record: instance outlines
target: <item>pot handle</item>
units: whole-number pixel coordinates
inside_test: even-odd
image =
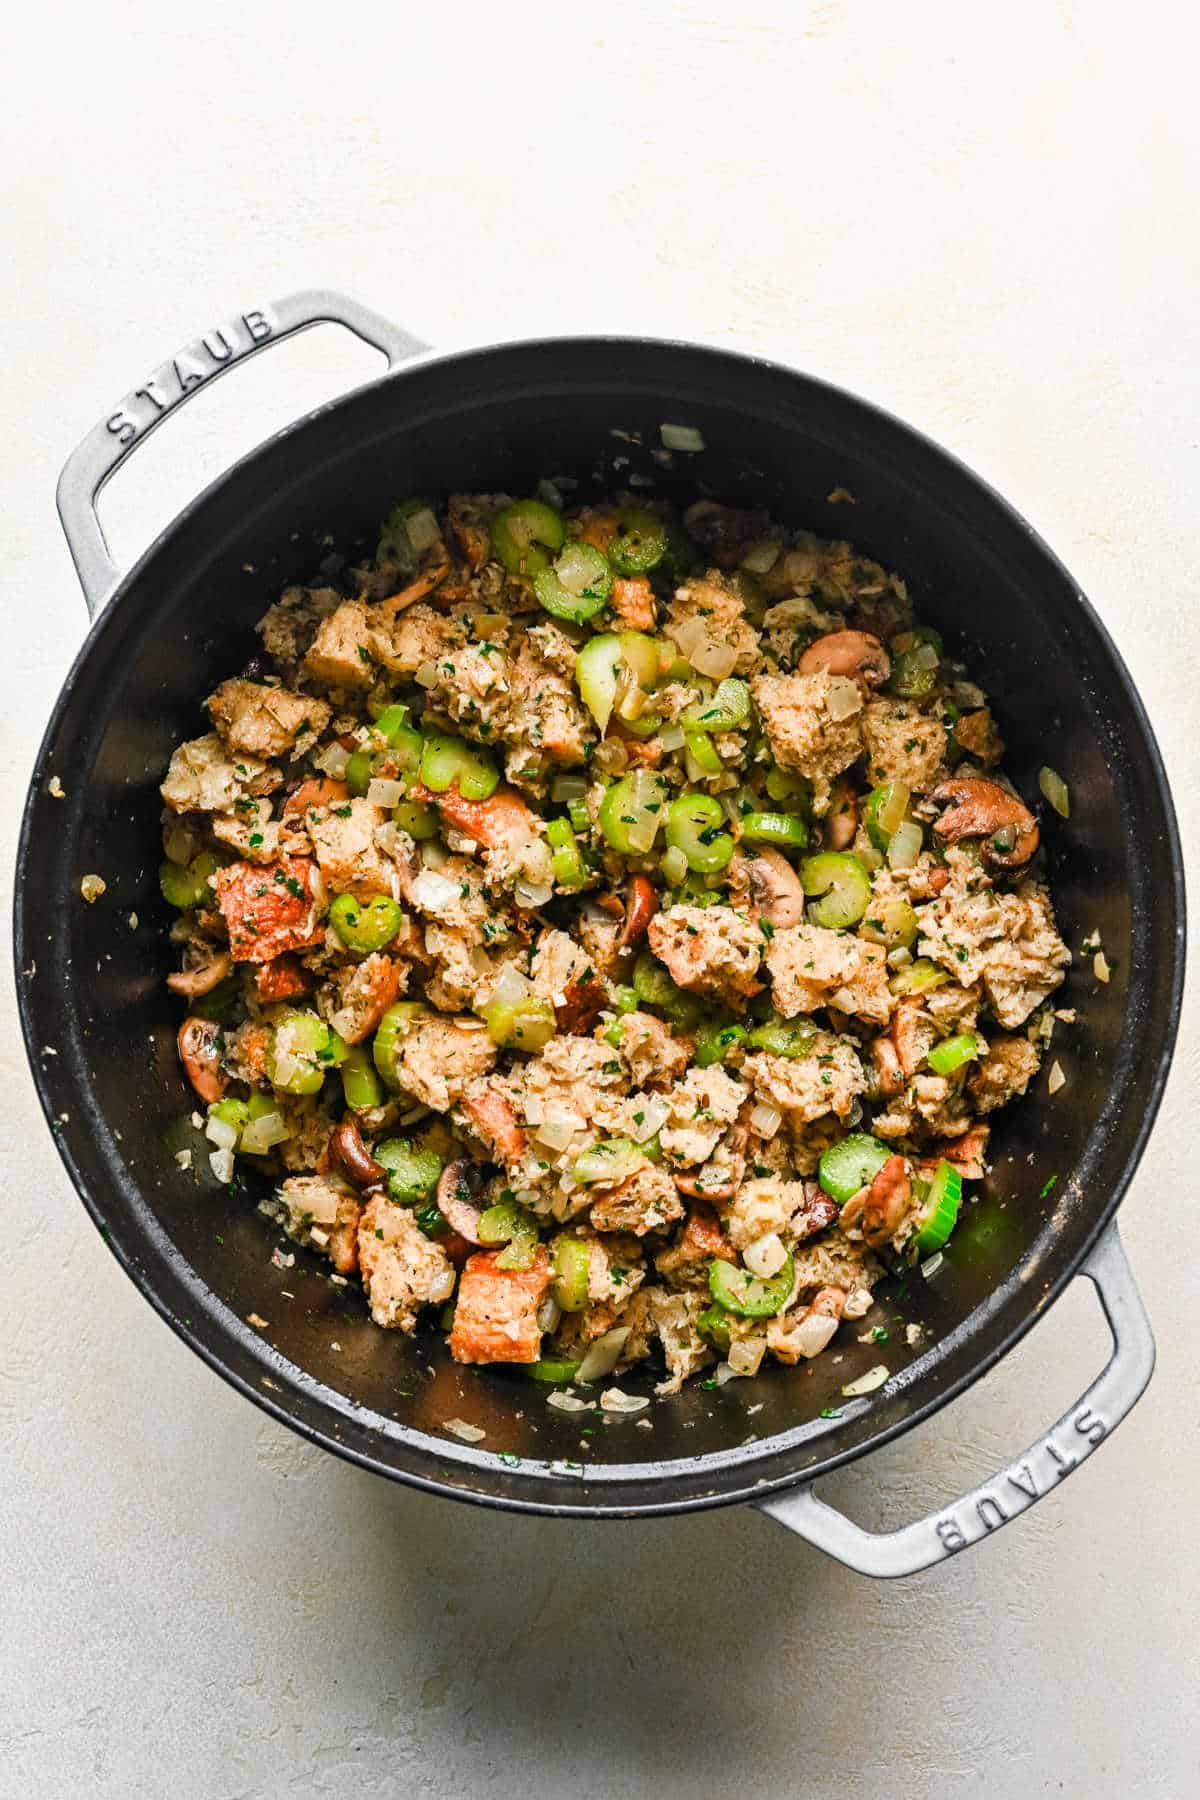
[[[1083,1263],[1081,1273],[1093,1281],[1112,1335],[1113,1352],[1105,1368],[1074,1406],[1017,1461],[946,1508],[898,1530],[883,1534],[867,1531],[819,1499],[811,1481],[758,1502],[759,1509],[840,1562],[862,1574],[893,1579],[924,1570],[988,1536],[1041,1499],[1078,1466],[1123,1420],[1144,1392],[1154,1368],[1155,1348],[1149,1321],[1114,1222]]]
[[[93,619],[119,577],[96,512],[97,499],[106,482],[132,451],[174,410],[237,363],[271,345],[319,323],[338,323],[386,357],[389,369],[430,347],[351,297],[335,291],[314,289],[294,293],[276,302],[249,309],[189,343],[136,387],[86,436],[63,467],[56,492],[59,515],[90,615]]]

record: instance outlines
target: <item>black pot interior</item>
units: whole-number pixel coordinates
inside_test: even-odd
[[[578,340],[481,352],[416,368],[363,391],[255,453],[175,522],[121,587],[77,662],[43,748],[27,820],[17,911],[21,998],[33,1061],[66,1160],[114,1249],[157,1305],[209,1360],[282,1417],[378,1469],[476,1497],[589,1511],[669,1507],[735,1497],[848,1457],[922,1416],[992,1363],[1069,1276],[1119,1198],[1156,1106],[1172,1042],[1181,968],[1179,859],[1169,801],[1148,729],[1115,653],[1063,570],[1024,525],[964,469],[896,422],[822,385],[760,363],[671,345]],[[631,1419],[559,1414],[519,1371],[457,1369],[435,1335],[414,1342],[370,1326],[358,1290],[330,1283],[325,1264],[301,1250],[281,1269],[271,1252],[289,1247],[255,1210],[253,1194],[214,1184],[173,1050],[177,1015],[164,990],[166,910],[158,895],[160,779],[174,742],[206,728],[198,701],[252,650],[252,623],[287,580],[310,578],[368,538],[392,498],[464,488],[528,491],[540,475],[573,475],[584,494],[640,477],[684,498],[701,491],[770,507],[781,520],[851,541],[908,578],[919,616],[940,628],[994,698],[1010,748],[1008,768],[1031,799],[1043,762],[1068,778],[1073,816],[1044,828],[1061,930],[1072,948],[1099,931],[1114,977],[1102,988],[1080,957],[1060,998],[1079,1018],[1054,1044],[1068,1084],[1050,1099],[1045,1076],[995,1132],[996,1167],[960,1226],[935,1279],[887,1283],[864,1326],[885,1325],[887,1344],[847,1342],[840,1356],[652,1405],[648,1431]],[[708,448],[663,468],[652,455],[663,420],[700,426]],[[899,1379],[867,1400],[845,1401],[841,1386],[882,1359]],[[442,1429],[448,1417],[480,1425],[487,1437],[472,1449]],[[79,900],[80,877],[96,871],[108,889],[93,907]],[[195,1151],[193,1174],[173,1160],[183,1146]],[[919,1346],[905,1344],[908,1323],[925,1328]],[[653,1375],[622,1383],[648,1392]],[[67,798],[46,793],[57,773]],[[828,501],[842,487],[856,503]]]

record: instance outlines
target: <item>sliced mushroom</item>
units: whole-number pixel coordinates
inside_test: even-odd
[[[373,1158],[362,1137],[357,1120],[348,1116],[342,1119],[331,1134],[328,1146],[329,1159],[349,1181],[360,1188],[378,1185],[386,1181],[387,1169]]]
[[[178,1052],[186,1074],[197,1096],[208,1105],[220,1100],[226,1091],[227,1081],[221,1069],[221,1027],[217,1022],[189,1016],[180,1027],[177,1040]]]
[[[229,976],[232,966],[229,952],[201,942],[194,941],[189,953],[205,958],[188,969],[168,975],[166,985],[170,991],[191,999],[209,994]]]
[[[867,632],[846,629],[826,634],[814,640],[803,653],[797,665],[800,674],[811,674],[823,670],[835,675],[852,677],[866,687],[879,687],[889,678],[891,667],[888,652],[879,638]]]
[[[431,550],[428,560],[416,578],[403,589],[377,603],[376,613],[381,620],[390,622],[402,611],[432,592],[451,572],[452,566],[449,552],[440,540]]]
[[[931,1175],[941,1159],[950,1162],[965,1179],[979,1180],[984,1178],[987,1172],[984,1159],[990,1132],[989,1125],[980,1123],[972,1126],[959,1137],[942,1141],[935,1145],[931,1154],[920,1161],[921,1173]]]
[[[936,1037],[936,1028],[917,1000],[903,1000],[893,1015],[890,1025],[890,1036],[904,1083],[908,1082],[924,1064],[930,1048]]]
[[[690,506],[684,514],[684,521],[690,535],[711,554],[717,565],[723,569],[735,569],[748,548],[768,530],[770,522],[767,512],[733,508],[713,500],[700,500]]]
[[[891,1240],[906,1218],[912,1203],[911,1183],[904,1157],[898,1154],[889,1157],[876,1174],[866,1191],[861,1218],[863,1240],[869,1247],[877,1248]]]
[[[774,928],[781,929],[801,923],[804,911],[804,892],[799,876],[784,856],[773,848],[756,848],[753,853],[739,849],[730,863],[731,881],[733,888],[748,892],[750,906],[756,917],[766,920]]]
[[[837,1220],[839,1211],[837,1203],[824,1194],[815,1183],[805,1182],[806,1199],[803,1206],[792,1218],[789,1229],[798,1244],[826,1229]]]
[[[657,895],[651,882],[644,875],[634,875],[629,882],[625,904],[624,921],[617,943],[620,950],[627,949],[639,942],[646,932],[649,923],[658,907]]]
[[[828,850],[841,852],[849,849],[857,833],[859,821],[857,800],[852,783],[842,774],[832,784],[829,807],[823,822],[823,842]]]
[[[483,1210],[477,1199],[483,1187],[483,1177],[478,1165],[463,1157],[447,1165],[439,1179],[436,1191],[436,1204],[449,1226],[470,1244],[480,1246],[479,1223]]]
[[[907,1082],[895,1044],[889,1034],[873,1039],[870,1046],[870,1054],[875,1076],[876,1088],[881,1098],[893,1098],[903,1091]]]
[[[934,789],[931,798],[934,803],[948,808],[934,824],[934,832],[943,843],[952,844],[964,838],[981,838],[983,859],[994,867],[1016,869],[1027,863],[1038,848],[1039,828],[1033,815],[1020,799],[993,781],[975,776],[947,780]]]
[[[839,1321],[843,1316],[848,1296],[845,1290],[839,1287],[827,1286],[818,1290],[806,1309],[803,1317],[823,1317]]]
[[[960,717],[955,723],[952,734],[955,740],[968,754],[985,767],[993,767],[1002,760],[1005,747],[990,710],[984,707]]]
[[[595,971],[589,966],[579,978],[573,977],[564,988],[561,1001],[554,1005],[555,1019],[559,1031],[567,1035],[579,1035],[587,1031],[595,1021],[606,1002],[605,990]]]
[[[452,494],[446,504],[449,527],[470,569],[476,570],[486,562],[490,554],[490,532],[488,524],[480,509],[476,496],[464,494]]]

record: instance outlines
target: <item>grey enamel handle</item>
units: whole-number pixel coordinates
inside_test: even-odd
[[[892,1533],[868,1532],[817,1498],[811,1482],[758,1502],[762,1511],[848,1567],[867,1575],[890,1578],[906,1576],[932,1566],[988,1536],[1049,1493],[1102,1443],[1138,1402],[1150,1379],[1155,1361],[1154,1339],[1141,1297],[1113,1223],[1086,1260],[1081,1271],[1096,1288],[1112,1336],[1113,1348],[1108,1364],[1076,1404],[1017,1461],[946,1508]]]
[[[100,526],[96,505],[100,491],[119,466],[164,419],[204,387],[252,354],[325,321],[343,326],[386,358],[389,368],[426,350],[429,346],[349,296],[331,290],[305,290],[241,313],[191,342],[156,369],[89,432],[65,464],[57,488],[58,512],[90,614],[93,618],[120,576]]]

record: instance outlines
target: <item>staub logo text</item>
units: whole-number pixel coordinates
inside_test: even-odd
[[[1063,1479],[1108,1433],[1109,1425],[1092,1406],[1082,1405],[1069,1420],[1074,1436],[1063,1444],[1065,1422],[1034,1447],[1022,1463],[1013,1466],[961,1504],[959,1508],[938,1517],[934,1524],[945,1553],[950,1554],[1001,1526]]]
[[[250,310],[233,321],[203,335],[163,365],[127,396],[105,422],[106,429],[124,448],[132,444],[164,414],[189,396],[191,392],[243,356],[249,354],[274,335],[277,325],[269,308]]]

